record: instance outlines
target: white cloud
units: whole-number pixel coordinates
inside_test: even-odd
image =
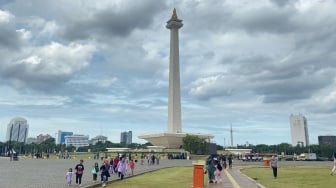
[[[48,132],[57,132],[58,128],[95,136],[102,132],[110,134],[117,142],[119,133],[125,129],[135,131],[134,136],[144,133],[166,130],[168,86],[169,44],[169,31],[165,26],[172,13],[173,6],[177,8],[177,14],[184,24],[180,30],[180,64],[183,130],[209,132],[216,135],[215,141],[222,145],[224,136],[229,141],[228,130],[231,122],[235,131],[234,143],[243,144],[247,141],[253,143],[276,144],[282,142],[290,143],[289,114],[303,113],[308,120],[311,142],[316,144],[318,134],[329,134],[336,130],[332,127],[336,110],[334,106],[336,71],[335,37],[336,5],[335,1],[275,1],[263,0],[256,2],[231,0],[227,1],[179,1],[174,3],[166,1],[108,1],[38,1],[20,0],[3,3],[0,12],[0,79],[1,87],[0,102],[1,126],[9,122],[11,117],[22,116],[28,119],[32,133],[39,133],[47,122],[54,126],[48,126]],[[268,137],[270,128],[277,130],[277,137]],[[254,130],[253,134],[248,133],[250,129]]]
[[[9,12],[0,10],[0,24],[3,23],[9,23],[12,18],[13,20],[13,17]]]

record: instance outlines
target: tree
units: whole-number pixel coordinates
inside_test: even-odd
[[[207,144],[206,139],[198,137],[199,136],[189,135],[187,134],[183,139],[183,141],[182,148],[187,151],[188,151],[192,154],[194,154],[199,152],[203,153],[205,152],[207,148]]]
[[[39,144],[39,147],[42,152],[49,153],[53,153],[56,147],[55,140],[54,138],[50,138],[44,141]]]

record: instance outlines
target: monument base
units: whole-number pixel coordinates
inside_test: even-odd
[[[180,149],[183,143],[183,139],[187,134],[190,135],[197,136],[201,138],[205,138],[209,142],[211,138],[215,137],[214,136],[209,134],[205,134],[185,133],[173,133],[165,132],[163,133],[157,133],[153,134],[143,135],[138,136],[138,138],[143,139],[149,142],[153,145],[156,146],[160,146],[165,148],[174,149]]]

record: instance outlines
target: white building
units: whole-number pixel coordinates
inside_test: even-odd
[[[308,130],[307,119],[301,114],[297,115],[293,115],[293,113],[290,117],[290,127],[291,131],[292,145],[294,146],[298,145],[303,146],[309,146],[309,139]]]
[[[13,141],[22,142],[26,143],[26,141],[28,134],[28,130],[29,126],[26,119],[20,117],[16,117],[11,120],[7,127],[7,131],[6,140],[9,141]]]
[[[91,139],[91,144],[94,145],[99,142],[105,143],[107,141],[107,137],[105,136],[99,135]]]
[[[70,136],[65,136],[65,141],[66,147],[71,146],[77,147],[75,148],[78,149],[80,147],[89,146],[89,137],[88,135],[84,136],[86,135],[72,135]]]

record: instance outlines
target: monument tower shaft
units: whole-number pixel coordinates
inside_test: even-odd
[[[178,29],[183,27],[182,20],[178,19],[175,8],[174,8],[172,17],[167,23],[166,27],[170,30],[170,47],[169,70],[169,87],[168,110],[168,132],[177,133],[182,133],[181,116],[181,108],[180,85],[180,81],[179,58],[179,34]]]
[[[151,143],[153,146],[158,147],[172,149],[180,149],[183,143],[183,139],[187,134],[182,132],[181,117],[181,108],[180,85],[180,81],[179,58],[179,36],[178,29],[183,27],[182,20],[178,19],[176,12],[175,7],[171,19],[167,21],[166,27],[170,30],[170,46],[169,69],[169,85],[168,108],[168,131],[166,132],[154,134],[145,134],[138,137],[144,139]],[[209,140],[215,136],[208,134],[199,134],[188,133],[197,136]]]

